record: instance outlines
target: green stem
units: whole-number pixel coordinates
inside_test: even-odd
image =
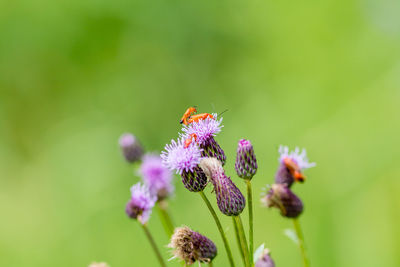
[[[230,266],[234,267],[235,265],[233,259],[232,253],[227,239],[221,224],[218,217],[213,208],[211,204],[206,196],[203,191],[199,192],[199,193],[206,204],[208,208],[214,219],[219,231],[224,244],[225,248],[230,264]]]
[[[238,230],[241,246],[241,247],[243,251],[245,262],[245,266],[251,266],[251,264],[249,260],[249,253],[246,238],[245,233],[240,215],[236,216],[233,216],[234,222],[235,223]]]
[[[248,202],[249,218],[249,250],[250,264],[253,265],[253,252],[254,249],[253,244],[254,246],[253,239],[253,212],[252,197],[252,193],[251,180],[246,179],[247,189]]]
[[[232,217],[235,233],[236,238],[238,247],[243,261],[244,266],[247,266],[246,261],[244,254],[244,248],[242,243],[241,240],[239,233],[238,227],[234,216]]]
[[[306,253],[304,238],[299,221],[296,217],[293,221],[294,226],[298,239],[303,261],[303,266],[305,267],[309,267],[310,265],[309,260]]]
[[[162,267],[166,267],[166,264],[165,264],[160,252],[151,234],[146,225],[144,225],[140,223],[140,224],[142,227],[156,255],[160,264]]]
[[[162,222],[163,226],[168,238],[170,238],[172,235],[174,231],[174,227],[170,216],[167,209],[167,204],[164,199],[163,201],[158,202],[158,209],[157,209]]]

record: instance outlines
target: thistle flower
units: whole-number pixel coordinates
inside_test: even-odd
[[[184,148],[184,139],[182,138],[177,141],[176,143],[173,139],[170,144],[165,145],[165,150],[161,154],[162,162],[164,166],[171,170],[174,170],[181,175],[183,184],[188,190],[192,192],[196,192],[203,191],[207,184],[207,178],[203,172],[198,166],[201,158],[201,150],[198,146],[193,143],[188,146],[189,147]]]
[[[216,257],[217,253],[217,249],[215,245],[211,240],[197,232],[193,231],[187,227],[180,227],[175,229],[174,233],[171,238],[171,241],[168,247],[173,248],[174,257],[179,259],[184,260],[187,265],[192,265],[195,261],[204,262],[210,262]]]
[[[256,156],[255,156],[253,147],[250,141],[245,139],[241,139],[238,143],[237,151],[237,155],[235,165],[235,169],[239,177],[245,179],[252,179],[256,172],[258,167],[257,165]]]
[[[292,218],[296,218],[302,213],[303,209],[303,204],[301,200],[290,190],[286,184],[273,184],[270,189],[267,193],[262,199],[262,201],[266,206],[271,207],[275,207],[279,209],[282,216]]]
[[[149,190],[145,185],[141,185],[140,182],[131,187],[131,197],[130,201],[126,204],[126,212],[129,217],[133,219],[137,219],[141,224],[145,224],[148,220],[150,216],[153,207],[154,207],[157,197],[151,194]]]
[[[220,161],[215,158],[205,158],[201,160],[200,165],[204,172],[214,185],[214,189],[216,194],[217,202],[219,208],[222,213],[228,216],[235,216],[240,214],[243,210],[245,206],[245,199],[243,195],[230,178],[226,176],[224,170]]]
[[[217,114],[213,113],[213,118],[208,118],[191,123],[183,126],[182,131],[184,132],[183,137],[186,138],[195,134],[196,136],[196,141],[202,150],[202,157],[214,157],[221,161],[223,166],[226,161],[226,157],[224,152],[217,142],[215,141],[214,137],[220,132],[223,125],[221,125],[223,119],[217,119]]]
[[[151,154],[147,154],[143,156],[142,163],[139,170],[139,173],[144,183],[149,189],[152,195],[156,195],[159,201],[163,200],[169,196],[173,193],[174,189],[173,185],[171,184],[172,180],[172,175],[171,171],[162,164],[162,160],[159,155]]]
[[[119,142],[120,147],[122,151],[122,153],[126,161],[132,163],[140,160],[143,154],[143,149],[140,143],[135,136],[129,133],[125,133],[120,137]]]
[[[270,253],[268,249],[265,249],[262,253],[261,257],[256,261],[255,266],[256,267],[275,267],[275,263],[274,262],[270,256]]]
[[[90,264],[89,267],[109,267],[109,265],[107,263],[103,262],[98,263],[94,262]]]
[[[304,148],[300,153],[300,149],[296,146],[295,150],[289,153],[289,148],[286,146],[280,146],[279,151],[280,155],[279,159],[280,165],[276,174],[275,178],[275,182],[281,184],[287,184],[290,188],[294,181],[304,182],[305,178],[302,172],[302,170],[313,167],[317,164],[315,163],[310,163],[306,155],[306,151]]]

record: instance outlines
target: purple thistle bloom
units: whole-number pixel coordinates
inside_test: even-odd
[[[178,258],[184,261],[186,265],[191,265],[196,261],[209,263],[216,257],[217,253],[217,249],[215,245],[211,240],[204,236],[199,233],[192,230],[188,227],[180,227],[175,229],[174,233],[171,238],[171,243],[167,246],[173,249],[174,258]]]
[[[213,113],[213,118],[208,118],[191,123],[188,125],[183,125],[182,131],[185,133],[181,136],[186,139],[194,134],[196,135],[196,141],[202,150],[202,157],[214,157],[221,161],[224,166],[226,161],[226,157],[224,152],[217,142],[215,141],[214,137],[220,132],[223,125],[221,125],[222,121],[222,118],[220,119],[217,118],[217,114]]]
[[[205,158],[201,160],[200,166],[204,172],[210,179],[214,186],[214,190],[216,194],[217,202],[219,208],[222,213],[228,216],[237,216],[242,212],[245,207],[245,199],[243,195],[230,178],[226,176],[224,170],[220,161],[215,158]]]
[[[296,218],[302,213],[303,209],[303,204],[301,200],[290,190],[286,184],[273,184],[270,189],[267,193],[261,200],[267,207],[277,207],[280,211],[282,216],[292,218]]]
[[[172,194],[174,190],[172,183],[172,175],[171,171],[162,164],[162,160],[159,155],[151,154],[147,154],[142,158],[142,163],[140,167],[139,172],[145,185],[149,188],[151,194],[156,195],[159,201],[163,200]]]
[[[238,143],[237,151],[237,155],[235,165],[235,169],[237,173],[240,178],[248,179],[250,180],[254,176],[256,172],[258,167],[253,147],[250,141],[245,139],[241,139]]]
[[[167,168],[171,170],[175,170],[177,174],[182,174],[184,170],[187,172],[191,171],[200,163],[201,155],[201,150],[193,143],[186,148],[184,148],[184,139],[180,138],[177,143],[175,140],[171,140],[171,144],[167,144],[165,147],[165,151],[161,153],[162,162]]]
[[[167,144],[165,147],[165,151],[163,151],[161,155],[162,161],[165,166],[171,170],[174,170],[181,175],[183,184],[188,190],[192,192],[196,192],[203,191],[207,184],[207,178],[203,172],[198,166],[201,158],[201,150],[196,144],[192,143],[186,149],[184,146],[184,139],[182,138],[176,142],[172,139],[171,144]]]
[[[137,219],[141,224],[145,224],[148,221],[149,217],[157,199],[157,197],[151,194],[149,190],[145,185],[141,185],[140,182],[131,187],[131,197],[130,201],[126,204],[126,212],[129,217],[133,219]]]
[[[262,254],[260,258],[259,258],[255,264],[255,267],[275,267],[275,263],[274,262],[270,256],[269,250],[267,249],[265,249]]]
[[[140,143],[135,136],[129,133],[125,133],[120,137],[119,142],[120,148],[121,146],[122,153],[126,161],[132,163],[140,160],[143,154],[143,149]]]
[[[305,148],[300,153],[300,150],[297,146],[294,151],[290,152],[288,146],[280,146],[279,151],[280,155],[279,159],[280,165],[276,174],[275,178],[275,182],[281,184],[286,184],[290,188],[294,181],[304,182],[305,178],[302,172],[302,170],[313,167],[317,164],[315,163],[310,163],[307,158]]]

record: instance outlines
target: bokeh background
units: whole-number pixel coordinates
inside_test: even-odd
[[[241,1],[233,0],[203,1],[185,0],[83,1],[17,0],[0,2],[0,266],[86,266],[93,261],[106,261],[112,266],[157,266],[157,262],[139,226],[125,216],[124,207],[130,196],[129,187],[138,181],[133,167],[123,161],[117,143],[122,132],[133,132],[149,151],[159,151],[181,130],[178,120],[188,106],[197,105],[201,112],[219,112],[228,109],[224,116],[224,130],[216,137],[228,156],[227,171],[244,192],[244,183],[235,176],[234,163],[237,141],[244,136],[253,142],[259,163],[259,170],[253,181],[255,200],[255,246],[265,242],[278,266],[301,266],[299,250],[282,232],[293,225],[279,216],[277,211],[262,208],[257,199],[264,186],[272,181],[276,169],[279,144],[306,147],[311,161],[317,162],[317,167],[307,170],[308,181],[294,189],[305,203],[305,212],[301,218],[312,266],[372,266],[400,266],[400,155],[399,151],[400,123],[400,2],[394,0],[263,1],[259,0]],[[175,224],[184,224],[207,235],[216,242],[220,252],[214,266],[227,266],[225,252],[217,230],[200,197],[184,189],[180,180],[175,178],[176,194],[169,204]],[[149,224],[166,258],[170,257],[158,215],[154,213]],[[220,214],[221,219],[229,234],[238,266],[240,262],[230,219]],[[215,199],[209,187],[207,193],[215,205]],[[169,262],[169,266],[178,266],[178,262]]]

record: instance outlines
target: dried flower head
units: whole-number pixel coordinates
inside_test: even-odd
[[[286,184],[273,184],[270,189],[267,193],[261,200],[266,206],[271,207],[275,207],[279,209],[282,216],[292,218],[296,218],[302,213],[303,209],[303,204],[301,200],[290,190]]]
[[[201,160],[200,165],[204,172],[211,181],[214,186],[218,206],[221,212],[228,216],[235,216],[240,214],[243,210],[245,206],[245,199],[243,195],[230,178],[226,176],[224,170],[220,161],[215,158],[205,158]]]
[[[175,229],[174,233],[171,238],[171,241],[168,247],[173,248],[174,257],[183,260],[188,265],[192,265],[195,261],[204,262],[210,262],[216,257],[217,253],[217,249],[215,245],[211,240],[197,232],[193,231],[187,227],[180,227]]]
[[[305,178],[304,174],[301,172],[305,169],[313,167],[317,164],[315,163],[310,163],[306,155],[306,151],[304,148],[300,153],[300,150],[297,146],[294,151],[290,152],[288,146],[280,146],[279,151],[280,155],[279,159],[280,165],[276,174],[275,178],[275,182],[282,184],[287,184],[290,188],[294,181],[304,182]]]
[[[235,165],[235,169],[237,173],[240,178],[249,179],[249,180],[254,176],[256,172],[258,167],[253,147],[250,141],[245,139],[241,139],[238,143],[237,151],[237,155]]]
[[[270,256],[270,253],[268,249],[265,249],[262,254],[260,258],[256,261],[255,266],[256,267],[275,267],[275,263],[274,262]]]
[[[194,122],[188,125],[183,125],[182,131],[185,133],[181,136],[185,139],[194,134],[196,137],[196,141],[199,146],[202,150],[202,157],[214,157],[221,161],[224,166],[226,161],[226,157],[224,152],[217,142],[215,141],[214,137],[220,132],[223,125],[221,125],[222,121],[222,118],[220,119],[217,118],[217,114],[213,113],[213,118],[208,118]]]
[[[131,187],[131,197],[130,201],[126,204],[126,212],[129,217],[133,219],[137,219],[141,224],[145,224],[148,220],[150,216],[153,207],[154,207],[157,197],[151,194],[147,186],[143,185],[139,182]]]
[[[121,146],[122,153],[126,161],[132,163],[140,160],[143,154],[143,149],[140,143],[137,138],[133,135],[129,133],[125,133],[120,137],[119,142],[120,148]]]
[[[103,262],[98,263],[94,262],[90,264],[89,267],[110,267],[107,263]]]
[[[171,171],[162,164],[162,160],[160,156],[155,154],[147,154],[143,156],[142,163],[139,170],[139,173],[144,183],[149,189],[152,195],[156,195],[159,201],[163,200],[172,194],[174,190],[172,183],[172,175]]]

